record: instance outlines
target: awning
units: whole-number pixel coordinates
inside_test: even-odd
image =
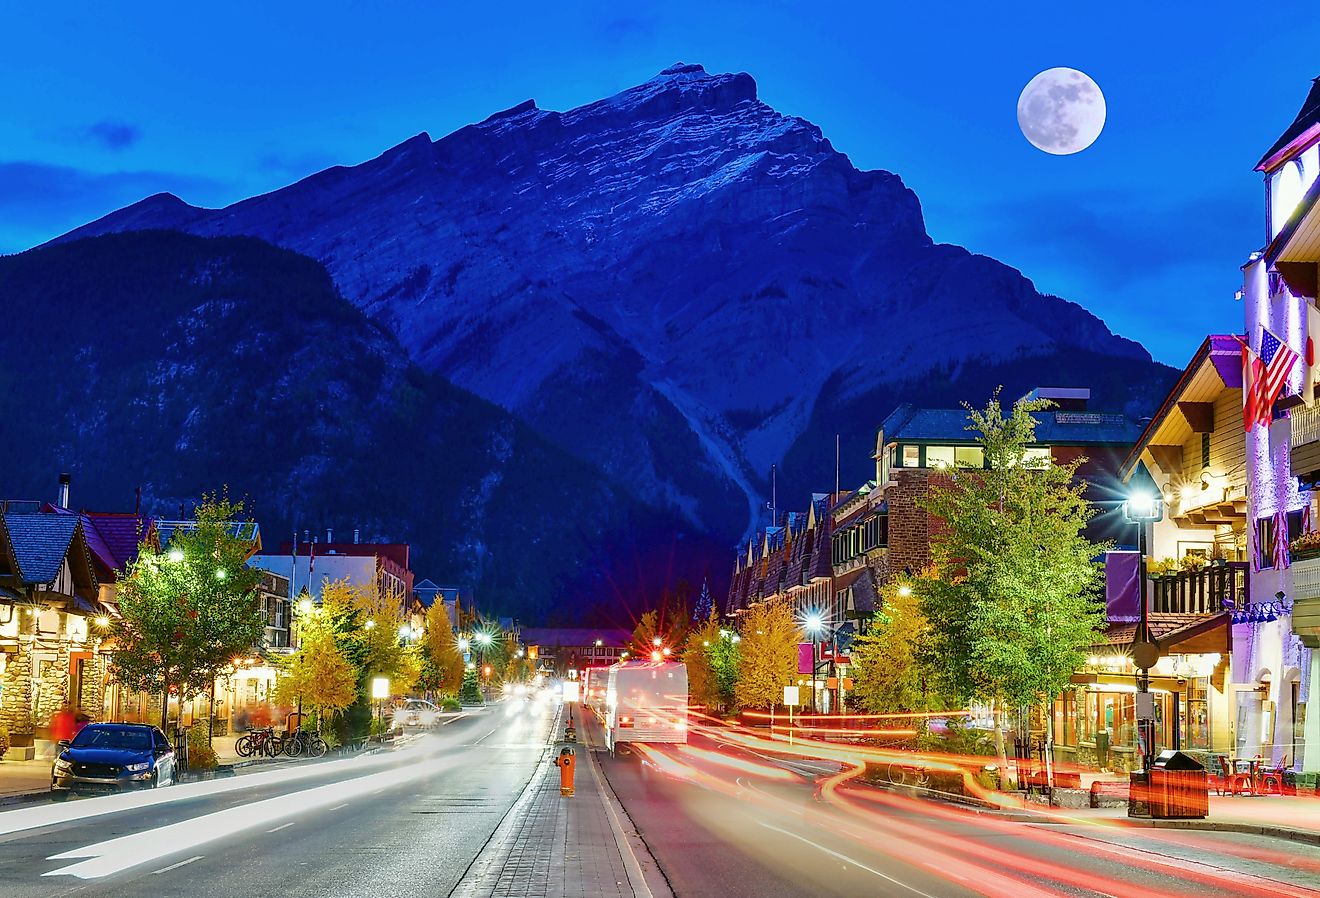
[[[1171,654],[1231,653],[1231,616],[1227,611],[1211,615],[1151,613],[1148,620],[1151,635],[1162,655]],[[1129,649],[1136,638],[1138,622],[1116,622],[1108,625],[1103,634],[1101,641],[1091,648],[1098,652]]]

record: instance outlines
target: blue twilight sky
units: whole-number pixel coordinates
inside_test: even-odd
[[[360,162],[423,130],[436,137],[531,97],[543,108],[567,109],[641,82],[675,61],[699,62],[712,71],[748,71],[770,106],[813,121],[858,167],[894,170],[919,194],[933,238],[984,252],[1023,270],[1041,289],[1077,301],[1169,363],[1181,366],[1207,331],[1241,328],[1239,264],[1264,241],[1263,186],[1252,165],[1293,118],[1320,66],[1320,18],[1307,3],[1232,6],[1207,3],[776,2],[627,3],[302,2],[201,4],[0,2],[0,253],[21,250],[151,193],[169,189],[193,204],[219,206],[284,184],[331,164]],[[1052,157],[1029,146],[1015,124],[1017,94],[1037,71],[1063,65],[1079,68],[1098,81],[1107,98],[1109,122],[1094,147],[1074,157]]]

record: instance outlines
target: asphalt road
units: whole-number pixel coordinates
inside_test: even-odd
[[[511,713],[497,706],[450,722],[394,751],[339,760],[308,762],[282,769],[122,796],[80,799],[63,804],[39,804],[0,812],[0,896],[15,898],[62,895],[119,896],[132,894],[210,896],[329,896],[448,895],[527,783],[546,746],[553,711]]]
[[[713,895],[729,898],[880,895],[937,898],[983,895],[1019,898],[1050,895],[1151,896],[1320,896],[1320,848],[1258,836],[1091,825],[1028,824],[989,818],[950,805],[907,798],[829,777],[838,764],[818,763],[732,746],[695,731],[688,746],[654,746],[614,757],[598,756],[611,784],[678,898]]]

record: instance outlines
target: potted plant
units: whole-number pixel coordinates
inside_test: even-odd
[[[1320,557],[1320,532],[1311,532],[1302,535],[1291,541],[1290,546],[1290,553],[1293,560],[1300,560],[1308,558]]]
[[[1201,570],[1206,564],[1206,560],[1205,555],[1189,552],[1184,555],[1180,565],[1181,570],[1188,572],[1195,572]]]

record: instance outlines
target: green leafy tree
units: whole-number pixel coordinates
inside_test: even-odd
[[[754,607],[743,614],[739,622],[740,644],[740,665],[734,693],[738,707],[760,709],[770,708],[782,702],[784,687],[797,681],[798,646],[803,637],[790,604],[786,600],[768,602]]]
[[[236,533],[235,523],[243,522],[243,502],[231,502],[226,496],[205,496],[196,510],[196,527],[177,531],[163,551],[145,543],[120,582],[117,597],[120,616],[113,624],[112,634],[115,651],[109,664],[114,677],[127,688],[165,696],[174,688],[183,700],[210,690],[234,657],[248,654],[259,643],[263,633],[258,587],[262,574],[246,564],[253,543]],[[162,704],[162,726],[167,725],[168,702]]]
[[[1085,485],[1076,477],[1081,458],[1060,466],[1049,459],[1028,458],[1027,447],[1034,442],[1035,413],[1050,406],[1044,401],[1019,401],[1006,418],[996,395],[983,411],[969,407],[969,430],[976,431],[985,454],[986,470],[958,471],[933,486],[922,506],[941,522],[932,532],[931,547],[934,576],[916,584],[929,625],[930,655],[943,685],[955,696],[990,704],[994,716],[996,749],[1006,770],[1005,728],[1008,710],[1050,701],[1066,687],[1098,637],[1103,617],[1098,556],[1108,547],[1088,542],[1082,531],[1094,511],[1082,495]]]
[[[713,610],[711,610],[706,621],[690,631],[681,657],[687,667],[690,699],[695,704],[704,705],[709,713],[719,716],[731,712],[735,702],[734,692],[738,677],[739,643],[734,641],[735,632],[721,628]]]

